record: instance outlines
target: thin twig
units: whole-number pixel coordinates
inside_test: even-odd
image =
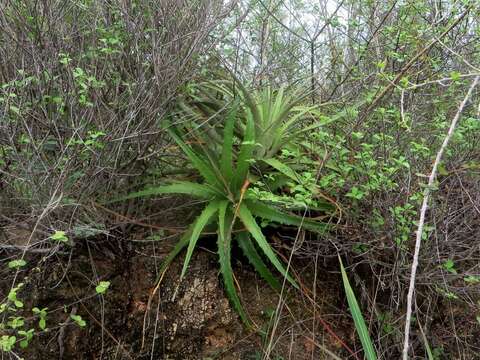
[[[431,191],[435,181],[437,173],[437,169],[443,154],[453,134],[461,114],[480,78],[480,76],[477,76],[472,83],[465,97],[461,103],[451,123],[447,134],[438,152],[428,181],[428,186],[424,189],[422,208],[421,206],[420,217],[416,237],[415,248],[411,271],[409,288],[407,298],[407,307],[404,339],[403,356],[403,360],[408,360],[410,324],[412,313],[412,306],[415,284],[415,278],[417,269],[422,236],[426,213],[430,197]]]

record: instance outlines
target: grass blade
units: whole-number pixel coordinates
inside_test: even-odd
[[[427,338],[423,329],[420,323],[421,322],[418,322],[419,328],[421,332],[422,337],[425,348],[427,354],[428,360],[435,360],[433,353]]]
[[[375,351],[364,319],[352,288],[350,284],[340,256],[339,257],[342,278],[348,303],[354,322],[355,326],[364,350],[365,356],[368,360],[376,360],[377,356]]]

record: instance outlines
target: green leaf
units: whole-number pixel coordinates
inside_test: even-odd
[[[51,238],[49,239],[53,239],[52,240],[65,243],[68,242],[68,237],[67,237],[65,232],[63,231],[55,231],[55,233],[49,237]]]
[[[11,111],[18,115],[20,114],[20,109],[17,107],[13,105],[10,105],[9,110],[10,108],[10,112]]]
[[[299,183],[300,179],[300,178],[293,169],[292,169],[287,165],[274,158],[269,158],[271,159],[263,159],[263,163],[264,162],[280,172],[288,177],[297,183]]]
[[[195,222],[190,225],[188,229],[180,238],[166,258],[163,261],[159,269],[158,276],[155,283],[159,282],[163,274],[166,270],[170,264],[182,250],[188,246],[190,239],[192,235],[192,231],[195,224]]]
[[[132,193],[125,196],[106,202],[110,203],[127,200],[128,199],[149,197],[152,196],[166,194],[183,194],[188,195],[199,198],[206,199],[212,199],[220,194],[214,189],[206,185],[191,182],[181,181],[176,181],[172,183],[167,185],[162,185],[145,189],[141,191]]]
[[[173,128],[168,128],[167,130],[170,135],[180,147],[187,156],[194,167],[195,167],[208,183],[214,186],[223,186],[220,182],[210,164],[207,163],[200,154],[197,154],[190,146],[186,144],[174,130]]]
[[[222,201],[219,207],[219,220],[218,237],[217,241],[220,269],[225,286],[226,292],[235,309],[244,323],[248,326],[251,326],[250,322],[242,306],[236,290],[233,278],[233,271],[231,265],[231,232],[233,225],[233,215],[228,208],[229,203],[226,201]]]
[[[431,348],[427,338],[420,324],[419,323],[420,330],[425,348],[427,354],[428,360],[435,360],[435,356],[434,356]]]
[[[240,150],[237,161],[237,167],[234,178],[234,187],[233,191],[239,191],[243,185],[247,177],[249,169],[251,165],[253,149],[255,145],[254,140],[254,126],[252,116],[250,113],[247,113],[247,121],[244,139],[241,145]]]
[[[474,284],[476,284],[480,283],[480,276],[476,275],[469,275],[463,278],[466,283]]]
[[[316,221],[311,220],[298,216],[285,213],[277,209],[272,206],[267,205],[260,202],[249,199],[245,201],[252,213],[255,215],[263,218],[280,224],[301,227],[314,232],[323,233],[328,228],[327,224]]]
[[[100,283],[95,287],[97,295],[98,294],[104,294],[109,287],[110,286],[110,282],[108,281],[100,281]]]
[[[235,104],[233,109],[232,109],[227,117],[224,130],[223,142],[223,146],[220,163],[220,168],[221,172],[225,178],[226,182],[229,183],[233,176],[233,142],[234,136],[233,131],[236,117],[237,113],[237,108],[238,104]]]
[[[17,340],[15,336],[3,335],[0,338],[0,350],[7,352],[11,351],[13,348]]]
[[[70,317],[79,327],[85,327],[86,325],[86,321],[79,315],[77,315],[71,314]]]
[[[457,274],[457,270],[455,269],[455,265],[453,260],[451,259],[447,259],[442,265],[444,269],[453,274]]]
[[[453,82],[454,81],[459,81],[461,77],[461,73],[457,71],[452,71],[450,74],[450,76]]]
[[[360,338],[363,348],[367,360],[376,360],[377,356],[375,351],[365,322],[363,317],[359,306],[352,288],[350,284],[340,256],[339,255],[340,268],[343,282],[347,299],[357,332]]]
[[[210,223],[214,214],[218,211],[219,205],[219,201],[211,201],[206,207],[195,221],[193,226],[191,235],[188,246],[187,251],[180,278],[181,280],[185,274],[195,247],[198,240],[204,227]]]
[[[277,279],[273,275],[262,260],[249,236],[248,232],[242,232],[236,235],[236,239],[238,243],[244,254],[255,269],[270,286],[276,290],[280,291],[281,286]]]
[[[253,119],[255,123],[256,124],[261,122],[261,116],[258,109],[256,101],[254,100],[249,91],[236,76],[232,71],[229,71],[232,77],[240,90],[242,94],[249,111],[251,112]]]
[[[269,245],[260,228],[253,217],[250,211],[245,204],[240,204],[239,212],[239,216],[245,226],[257,243],[262,250],[265,255],[279,272],[294,286],[298,288],[298,286],[294,280],[290,276],[285,269],[273,251],[270,245]]]
[[[13,268],[19,268],[25,266],[27,264],[25,260],[21,259],[17,259],[19,260],[13,260],[8,263],[8,268],[12,269]]]

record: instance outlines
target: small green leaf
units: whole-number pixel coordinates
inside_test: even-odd
[[[469,275],[463,278],[466,283],[472,284],[476,284],[480,283],[480,276],[476,275]]]
[[[361,200],[365,195],[365,192],[361,190],[358,187],[354,186],[350,189],[350,191],[344,196],[349,197],[357,200]]]
[[[15,336],[3,335],[0,338],[0,349],[6,352],[8,352],[12,350],[17,340]]]
[[[96,289],[97,294],[104,294],[109,287],[110,286],[110,282],[108,281],[102,281],[96,286],[95,290]]]
[[[70,317],[79,327],[85,327],[86,325],[86,323],[80,315],[77,315],[71,314]]]
[[[452,71],[450,74],[450,76],[453,82],[454,81],[459,81],[461,77],[461,73],[457,71]]]
[[[452,259],[449,259],[443,263],[442,267],[449,272],[453,274],[457,274],[457,270],[455,269],[455,265]]]
[[[13,105],[10,105],[10,111],[11,111],[16,114],[19,115],[20,113],[20,109],[17,107]]]
[[[68,237],[67,237],[65,232],[64,231],[60,231],[56,230],[54,234],[50,236],[50,239],[55,240],[53,241],[61,242],[65,243],[68,242]]]
[[[17,259],[19,260],[13,260],[8,263],[8,268],[19,268],[25,266],[27,264],[25,260],[21,259]]]
[[[382,72],[385,69],[386,65],[386,61],[381,61],[376,64],[377,68],[381,70]]]

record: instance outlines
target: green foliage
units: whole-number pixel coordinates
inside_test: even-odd
[[[83,319],[81,315],[71,314],[70,317],[75,323],[77,325],[82,328],[86,326],[87,325],[85,320]]]
[[[47,327],[48,308],[31,307],[31,314],[29,314],[29,309],[26,309],[22,298],[29,293],[20,294],[25,287],[24,283],[20,283],[11,289],[6,299],[0,303],[0,331],[1,335],[0,340],[0,350],[6,353],[8,353],[16,350],[16,345],[22,349],[26,349],[35,335],[40,333],[50,331]],[[109,281],[100,281],[96,288],[96,293],[102,296],[106,292],[110,285]],[[79,315],[72,314],[70,318],[76,325],[83,328],[87,325],[86,321]]]
[[[255,91],[248,90],[240,81],[217,80],[192,86],[188,97],[180,102],[176,117],[183,120],[187,119],[197,126],[208,127],[210,136],[215,140],[220,141],[224,138],[218,129],[223,123],[225,109],[230,109],[235,102],[239,108],[238,115],[239,121],[234,128],[236,135],[240,138],[245,138],[247,130],[252,131],[255,141],[252,145],[253,159],[264,161],[276,156],[281,149],[291,142],[308,132],[319,128],[327,123],[329,119],[322,117],[317,107],[302,105],[305,97],[294,91],[288,91],[283,87],[277,90],[267,87],[261,90]],[[254,129],[249,129],[247,125],[249,121],[253,121]]]
[[[0,330],[3,334],[0,338],[0,350],[7,353],[13,351],[16,345],[18,345],[23,349],[28,346],[34,335],[35,331],[33,327],[29,329],[29,318],[26,318],[20,314],[20,311],[24,310],[24,304],[19,294],[25,285],[22,283],[11,289],[5,302],[0,303],[0,312],[2,319],[0,322]],[[45,321],[46,313],[46,309],[37,312],[38,308],[33,308],[32,311],[35,316],[39,316],[41,320]],[[44,330],[46,327],[39,326],[40,330]]]
[[[98,285],[97,285],[95,289],[97,294],[104,294],[106,292],[110,285],[110,282],[106,281],[100,281]]]
[[[469,284],[479,284],[480,282],[480,276],[476,275],[469,275],[465,277],[464,276],[464,281]]]
[[[67,237],[65,232],[64,231],[60,231],[56,230],[54,234],[50,236],[50,239],[57,242],[66,243],[68,242],[68,237]]]
[[[15,305],[16,308],[23,308],[24,305],[22,301],[20,301],[17,297],[17,293],[23,288],[24,284],[22,282],[15,287],[10,290],[7,297],[8,300]]]
[[[443,269],[444,269],[449,272],[456,275],[458,273],[455,267],[455,264],[453,260],[451,259],[447,259],[442,265]]]
[[[8,267],[11,268],[19,268],[25,266],[27,264],[25,260],[21,259],[16,259],[18,260],[13,260],[8,263]]]
[[[279,161],[268,157],[277,153],[272,150],[278,146],[277,142],[265,143],[268,136],[278,136],[280,129],[285,128],[285,118],[278,114],[289,110],[294,105],[283,106],[283,89],[274,101],[269,96],[273,95],[269,91],[267,98],[274,102],[264,109],[257,108],[250,97],[244,96],[248,107],[242,110],[238,102],[234,102],[225,118],[221,142],[214,141],[220,134],[217,130],[212,134],[207,131],[200,133],[195,122],[186,132],[170,127],[166,129],[187,157],[190,163],[202,177],[203,183],[177,181],[130,194],[115,201],[169,193],[182,193],[208,201],[206,206],[179,241],[162,266],[162,272],[183,248],[187,248],[185,259],[180,278],[184,277],[198,240],[205,228],[210,224],[215,224],[217,232],[217,244],[219,261],[226,292],[235,308],[246,325],[250,324],[236,291],[231,263],[231,250],[233,241],[237,241],[246,256],[257,271],[274,288],[279,288],[279,283],[271,273],[261,257],[264,256],[282,276],[286,277],[292,285],[297,286],[267,241],[255,217],[259,217],[267,221],[284,225],[301,226],[314,231],[320,232],[325,230],[325,225],[315,221],[283,211],[248,189],[251,184],[255,185],[258,177],[255,173],[255,165],[267,156],[266,163],[281,169],[280,173],[289,173],[293,171]],[[270,124],[275,127],[277,132],[272,134],[266,119],[270,119],[277,116]],[[269,117],[269,111],[276,112]],[[262,256],[257,252],[257,248],[261,251]]]
[[[45,330],[46,328],[47,308],[44,308],[40,309],[37,307],[33,307],[32,310],[33,314],[39,317],[38,327],[42,330]]]
[[[12,350],[17,340],[16,336],[2,335],[0,338],[0,349],[5,352],[8,352]]]

